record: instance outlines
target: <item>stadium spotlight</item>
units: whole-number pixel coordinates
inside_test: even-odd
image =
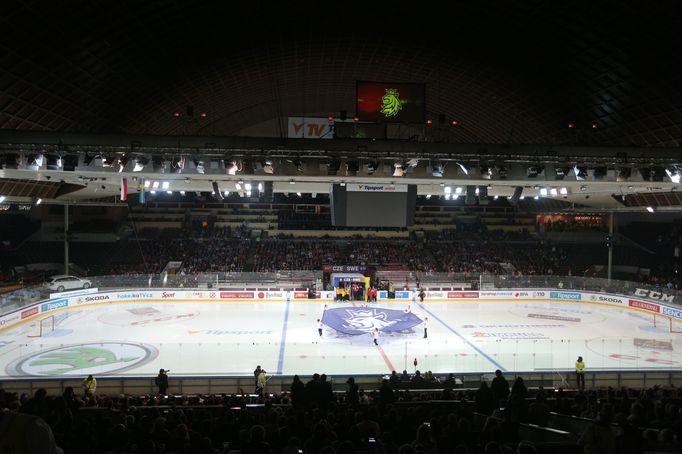
[[[162,181],[161,187],[162,189],[167,190],[169,187],[170,183],[168,181],[164,181],[163,183]]]
[[[252,187],[251,183],[245,183],[244,185],[244,189],[248,192],[250,192],[252,188]]]
[[[242,184],[241,182],[237,182],[235,185],[235,187],[237,191],[241,191],[242,189]]]
[[[179,195],[185,196],[186,194],[187,193],[183,190],[182,190],[178,192],[181,194]]]
[[[456,187],[455,189],[455,193],[458,195],[462,193],[463,190],[462,187]]]
[[[631,170],[633,170],[629,167],[622,167],[618,169],[618,174],[616,180],[618,182],[623,182],[628,181],[628,180],[631,176]]]
[[[133,172],[138,172],[142,171],[149,161],[146,157],[138,157],[135,159],[135,163],[133,168]]]
[[[6,200],[6,196],[4,196],[0,195],[0,203],[4,202]]]
[[[427,194],[425,197],[426,200],[429,200],[432,196],[431,194]],[[1,203],[1,199],[0,201]],[[4,201],[4,198],[3,199]]]
[[[654,213],[655,210],[654,209],[652,206],[647,206],[646,209],[649,213]]]
[[[555,175],[556,175],[555,179],[558,180],[563,180],[570,172],[571,168],[567,166],[563,167],[561,166],[557,166],[559,167],[555,167]]]
[[[38,170],[42,167],[44,159],[44,158],[43,154],[30,154],[28,157],[26,167],[31,169],[32,170]]]
[[[36,205],[40,205],[42,202],[42,198],[37,198],[36,202],[35,203]]]
[[[394,165],[394,169],[393,176],[396,177],[402,177],[404,173],[403,164],[398,162],[395,162]]]
[[[448,195],[452,193],[452,188],[449,186],[445,186],[444,189],[444,194]]]
[[[261,182],[258,183],[258,188],[259,192],[263,192],[263,183]]]
[[[205,172],[205,168],[204,163],[202,160],[194,159],[193,162],[195,167],[198,174],[204,174]]]
[[[127,153],[118,158],[118,162],[119,168],[118,173],[122,173],[125,167],[128,163],[130,159],[130,157]]]
[[[671,167],[664,170],[670,179],[672,183],[679,184],[681,179],[682,175],[677,167]]]
[[[269,174],[274,174],[274,170],[273,163],[271,160],[266,160],[266,161],[261,162],[264,173]]]
[[[441,162],[435,162],[433,163],[432,164],[432,176],[435,177],[443,177],[445,165]]]
[[[458,162],[456,163],[464,174],[467,175],[469,174],[469,166],[463,163]]]
[[[61,156],[58,155],[48,154],[46,156],[45,154],[46,165],[46,169],[51,170],[61,170],[62,168],[63,162]]]
[[[527,177],[530,178],[535,178],[544,170],[542,166],[532,165],[531,165],[527,167]]]
[[[171,160],[171,173],[180,173],[184,170],[185,162],[185,158],[181,156],[179,157],[173,157]]]
[[[295,194],[299,197],[300,197],[303,195],[299,192],[298,192]]]
[[[541,188],[540,191],[540,195],[544,197],[546,197],[548,195],[548,191],[547,188]]]
[[[236,160],[225,160],[224,163],[226,171],[227,174],[232,175],[236,175],[236,173],[242,169],[241,162]]]
[[[568,191],[567,187],[561,187],[559,192],[562,196],[566,196],[568,195]]]
[[[368,174],[372,174],[376,172],[377,171],[379,167],[379,163],[376,161],[371,161],[366,164],[366,171]]]
[[[493,168],[489,165],[481,165],[480,170],[481,178],[483,179],[490,180],[492,176],[493,172]]]
[[[153,189],[157,189],[159,186],[159,182],[157,181],[153,181],[152,186]]]
[[[581,181],[585,180],[587,177],[587,168],[584,166],[580,166],[576,165],[575,164],[574,169],[576,180]]]
[[[119,161],[112,155],[104,155],[106,156],[101,156],[101,163],[102,167],[111,167],[114,165],[115,161]]]
[[[558,195],[558,191],[557,188],[551,188],[550,191],[550,195],[552,196],[556,196]]]

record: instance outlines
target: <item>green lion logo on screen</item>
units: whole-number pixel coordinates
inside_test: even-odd
[[[390,88],[385,90],[385,94],[382,98],[382,105],[381,112],[387,117],[392,117],[397,115],[401,111],[402,107],[402,101],[400,100],[398,90]]]

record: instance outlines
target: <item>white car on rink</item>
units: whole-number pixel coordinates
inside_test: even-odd
[[[81,289],[86,289],[91,287],[91,281],[86,279],[82,279],[78,277],[69,275],[56,275],[51,277],[50,277],[45,286],[49,289],[57,292],[61,292],[66,290]]]

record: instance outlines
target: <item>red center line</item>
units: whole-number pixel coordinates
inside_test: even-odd
[[[381,346],[377,346],[378,351],[385,363],[388,368],[389,372],[396,370],[393,365],[391,361]],[[353,307],[357,307],[354,301],[352,300],[350,301]]]
[[[377,348],[386,365],[388,368],[389,373],[395,370],[396,370],[394,366],[390,360],[381,346],[377,346]]]

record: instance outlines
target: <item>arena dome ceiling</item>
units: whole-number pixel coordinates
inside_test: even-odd
[[[99,1],[70,3],[68,8],[59,2],[7,1],[2,4],[0,51],[0,128],[97,133],[239,135],[248,128],[271,120],[284,136],[286,116],[310,114],[322,115],[355,112],[355,80],[426,83],[427,117],[459,120],[458,127],[448,127],[440,140],[454,142],[621,145],[678,147],[682,141],[682,89],[679,52],[682,45],[682,16],[677,2],[500,2],[492,0],[435,4],[384,2],[163,2],[159,1],[127,2]],[[196,119],[174,118],[173,112],[183,112],[193,105]]]

